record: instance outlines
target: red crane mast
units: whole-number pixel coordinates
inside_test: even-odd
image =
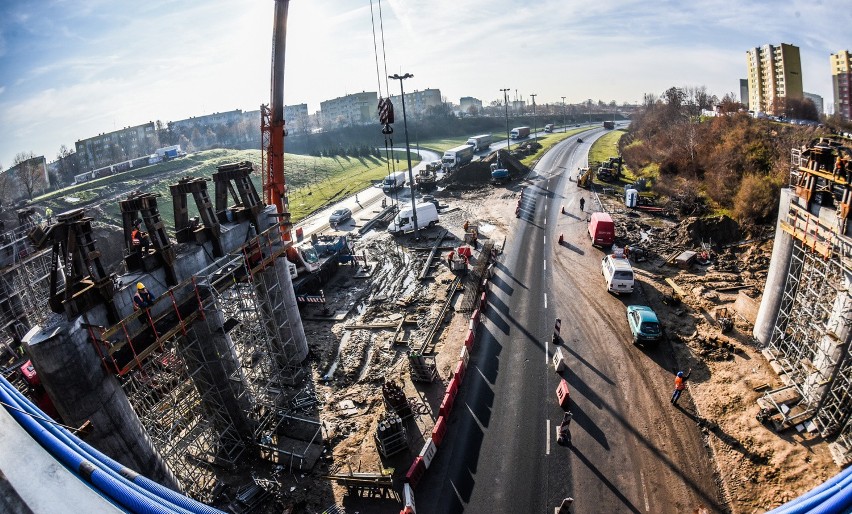
[[[281,219],[283,230],[283,238],[288,241],[292,241],[290,214],[284,170],[284,138],[286,134],[284,115],[284,72],[285,62],[286,28],[289,0],[275,0],[272,55],[271,64],[271,86],[270,105],[261,105],[261,121],[263,184],[264,200],[269,205],[275,205]]]

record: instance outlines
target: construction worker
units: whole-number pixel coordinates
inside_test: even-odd
[[[131,240],[132,250],[135,252],[141,252],[143,256],[147,255],[149,243],[148,234],[140,230],[141,220],[137,219],[134,223],[134,227],[131,233]]]
[[[146,309],[152,306],[154,302],[155,298],[147,289],[142,282],[138,282],[136,287],[137,289],[136,293],[133,298],[134,304],[134,310]]]
[[[51,224],[52,222],[53,211],[50,207],[46,207],[45,210],[45,217],[47,221],[47,224]]]
[[[685,375],[683,371],[678,371],[675,378],[675,388],[672,395],[670,402],[675,405],[676,405],[682,393],[686,386],[686,381],[691,374],[691,367]]]
[[[585,201],[586,200],[582,197],[581,196],[579,203],[581,212],[582,211],[584,211]]]
[[[469,222],[470,221],[466,220],[463,225],[463,229],[465,233],[467,233],[469,226]]]

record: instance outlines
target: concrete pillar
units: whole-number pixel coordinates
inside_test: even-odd
[[[245,386],[246,380],[242,375],[240,363],[229,336],[223,329],[224,318],[221,312],[212,305],[207,304],[204,309],[204,319],[199,319],[191,326],[189,335],[179,340],[178,349],[185,360],[190,376],[199,392],[205,412],[213,414],[213,425],[222,438],[222,444],[227,446],[221,449],[228,454],[241,443],[251,441],[254,435],[254,427],[247,415],[251,408],[250,398]],[[231,377],[238,377],[234,381]]]
[[[786,283],[793,251],[793,238],[781,229],[781,221],[785,219],[789,210],[792,192],[788,187],[781,190],[779,205],[779,212],[770,264],[759,310],[756,319],[752,335],[763,344],[767,344],[770,340],[780,307],[784,290]]]
[[[54,316],[55,323],[44,328],[36,326],[25,337],[24,344],[43,385],[66,424],[80,427],[87,421],[91,421],[92,431],[84,440],[116,461],[165,486],[180,491],[178,482],[154,447],[115,376],[106,372],[81,317],[70,322],[60,316]],[[101,306],[87,313],[89,323],[107,325],[105,310]]]
[[[303,325],[297,304],[285,257],[281,257],[274,266],[261,272],[261,280],[256,282],[258,296],[264,304],[262,310],[271,333],[277,336],[272,342],[277,352],[282,356],[281,363],[283,370],[292,365],[302,363],[308,354],[308,347]],[[286,381],[291,381],[296,377],[281,377]]]

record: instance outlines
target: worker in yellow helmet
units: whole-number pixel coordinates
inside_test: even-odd
[[[142,309],[146,309],[153,305],[155,298],[147,289],[142,282],[137,282],[137,289],[136,293],[133,298],[134,304],[134,310]]]

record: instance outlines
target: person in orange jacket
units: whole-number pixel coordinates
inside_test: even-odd
[[[691,374],[691,367],[685,375],[683,371],[678,371],[675,378],[675,388],[672,395],[670,402],[676,405],[678,400],[686,386],[686,381]]]

